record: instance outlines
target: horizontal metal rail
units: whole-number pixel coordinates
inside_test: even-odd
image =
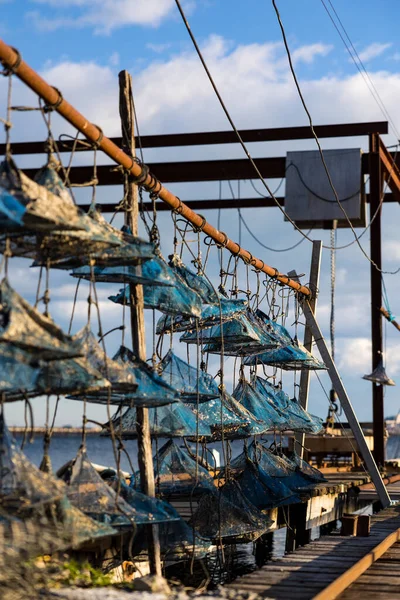
[[[170,208],[178,213],[193,225],[216,242],[220,246],[226,248],[233,254],[240,257],[258,270],[275,279],[284,285],[307,297],[311,297],[311,290],[284,274],[280,273],[278,269],[265,264],[262,260],[256,258],[248,251],[241,248],[239,244],[229,239],[225,233],[217,229],[207,222],[203,217],[192,210],[159,182],[155,176],[150,173],[146,166],[134,161],[131,157],[104,135],[99,127],[91,123],[68,102],[63,97],[57,89],[51,86],[22,59],[17,51],[0,39],[0,61],[39,96],[43,99],[47,106],[55,110],[61,115],[75,128],[133,177],[136,182],[168,204]]]
[[[152,135],[146,135],[136,138],[136,146],[144,148],[177,147],[204,145],[212,145],[237,143],[236,133],[232,131],[218,131],[216,132],[204,132]],[[371,133],[388,134],[388,121],[381,122],[369,122],[342,124],[314,125],[315,132],[319,138],[350,137],[367,135]],[[312,139],[313,135],[308,125],[299,127],[289,127],[260,129],[240,130],[239,133],[245,143],[279,141],[301,139]],[[31,142],[21,142],[13,143],[13,154],[18,155],[38,154],[44,152],[46,142],[35,141]],[[73,145],[73,140],[65,139],[59,148],[60,152],[71,152]],[[122,145],[122,137],[114,137],[110,140],[118,146]],[[5,152],[5,144],[0,144],[0,155]],[[89,151],[89,147],[78,147],[78,151]]]

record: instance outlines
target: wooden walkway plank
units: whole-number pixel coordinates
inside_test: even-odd
[[[364,593],[368,589],[377,600],[381,597],[400,599],[400,543],[395,542],[400,539],[400,507],[392,507],[372,517],[371,536],[363,538],[334,536],[324,536],[278,560],[275,560],[256,571],[237,579],[226,587],[238,590],[252,591],[265,598],[276,600],[331,600],[339,597],[343,600],[357,599],[369,600]],[[351,587],[358,590],[354,596],[349,596],[349,590],[342,592],[350,584],[348,577],[359,578]],[[342,588],[343,580],[348,582]],[[383,585],[387,581],[386,589]],[[385,590],[386,596],[382,595]]]

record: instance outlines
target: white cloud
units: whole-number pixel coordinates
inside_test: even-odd
[[[158,54],[160,54],[171,48],[172,44],[170,43],[147,43],[146,46],[149,49]]]
[[[116,0],[34,0],[39,4],[44,4],[56,10],[55,14],[50,16],[44,16],[38,11],[32,11],[26,15],[39,30],[46,31],[52,31],[62,28],[71,28],[92,27],[97,34],[109,34],[115,29],[132,25],[138,25],[156,28],[177,9],[174,0]],[[71,10],[78,11],[77,15],[71,15]],[[193,8],[192,1],[189,8]]]
[[[358,52],[359,57],[363,62],[367,62],[382,55],[384,52],[392,46],[392,43],[378,43],[376,42],[369,45],[365,48],[362,51]]]
[[[292,53],[292,59],[294,63],[304,62],[308,64],[312,63],[317,56],[325,56],[331,52],[334,46],[320,43],[316,43],[314,44],[306,45],[296,49]]]

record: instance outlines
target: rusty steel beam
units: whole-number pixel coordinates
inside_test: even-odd
[[[392,323],[395,328],[400,331],[400,324],[395,320],[392,317],[389,313],[385,308],[381,307],[380,310],[381,314],[391,323]]]
[[[397,156],[393,156],[387,149],[379,137],[379,155],[381,162],[383,173],[386,181],[388,185],[397,199],[397,201],[400,201],[400,171],[397,160]]]
[[[175,211],[222,247],[226,248],[233,254],[240,257],[257,269],[306,297],[311,297],[311,290],[292,279],[275,268],[265,264],[261,259],[256,258],[248,251],[241,248],[239,244],[230,240],[224,232],[220,231],[207,222],[202,216],[194,212],[166,188],[161,183],[145,166],[137,163],[120,148],[104,135],[101,129],[90,122],[81,114],[62,96],[58,90],[51,86],[23,60],[15,50],[0,39],[0,60],[5,67],[9,69],[31,89],[44,100],[45,104],[55,110],[69,122],[72,126],[83,134],[116,163],[122,167],[139,184],[149,191],[154,193]]]
[[[215,132],[207,132],[149,135],[136,137],[136,147],[152,148],[237,143],[237,139],[234,131],[219,131]],[[362,136],[375,132],[382,134],[388,134],[388,124],[385,120],[381,122],[369,122],[342,124],[315,125],[314,130],[319,138],[347,137]],[[261,129],[240,130],[240,134],[244,142],[260,142],[279,141],[314,138],[309,126],[303,127],[288,127]],[[46,141],[34,141],[30,142],[17,142],[12,144],[13,155],[39,154],[45,152]],[[68,152],[72,150],[74,140],[63,140],[59,145],[59,152]],[[118,147],[122,145],[122,137],[115,137],[111,139]],[[5,144],[0,144],[0,155],[5,153]],[[78,147],[78,151],[89,151],[89,147]]]

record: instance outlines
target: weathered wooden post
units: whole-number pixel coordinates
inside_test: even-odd
[[[151,497],[155,497],[155,487],[148,408],[136,407],[137,421],[137,431],[138,459],[142,492]],[[134,130],[135,118],[132,91],[132,78],[126,70],[119,72],[119,87],[120,93],[119,104],[124,152],[131,156],[135,157],[135,141]],[[130,305],[132,346],[135,355],[142,360],[146,360],[143,290],[142,285],[130,284]],[[138,198],[138,186],[132,182],[128,176],[124,184],[125,198],[130,210],[125,211],[125,224],[130,227],[133,235],[138,235],[138,217],[139,213]],[[146,530],[148,542],[148,550],[151,574],[161,575],[161,567],[160,548],[157,525],[147,525]]]

